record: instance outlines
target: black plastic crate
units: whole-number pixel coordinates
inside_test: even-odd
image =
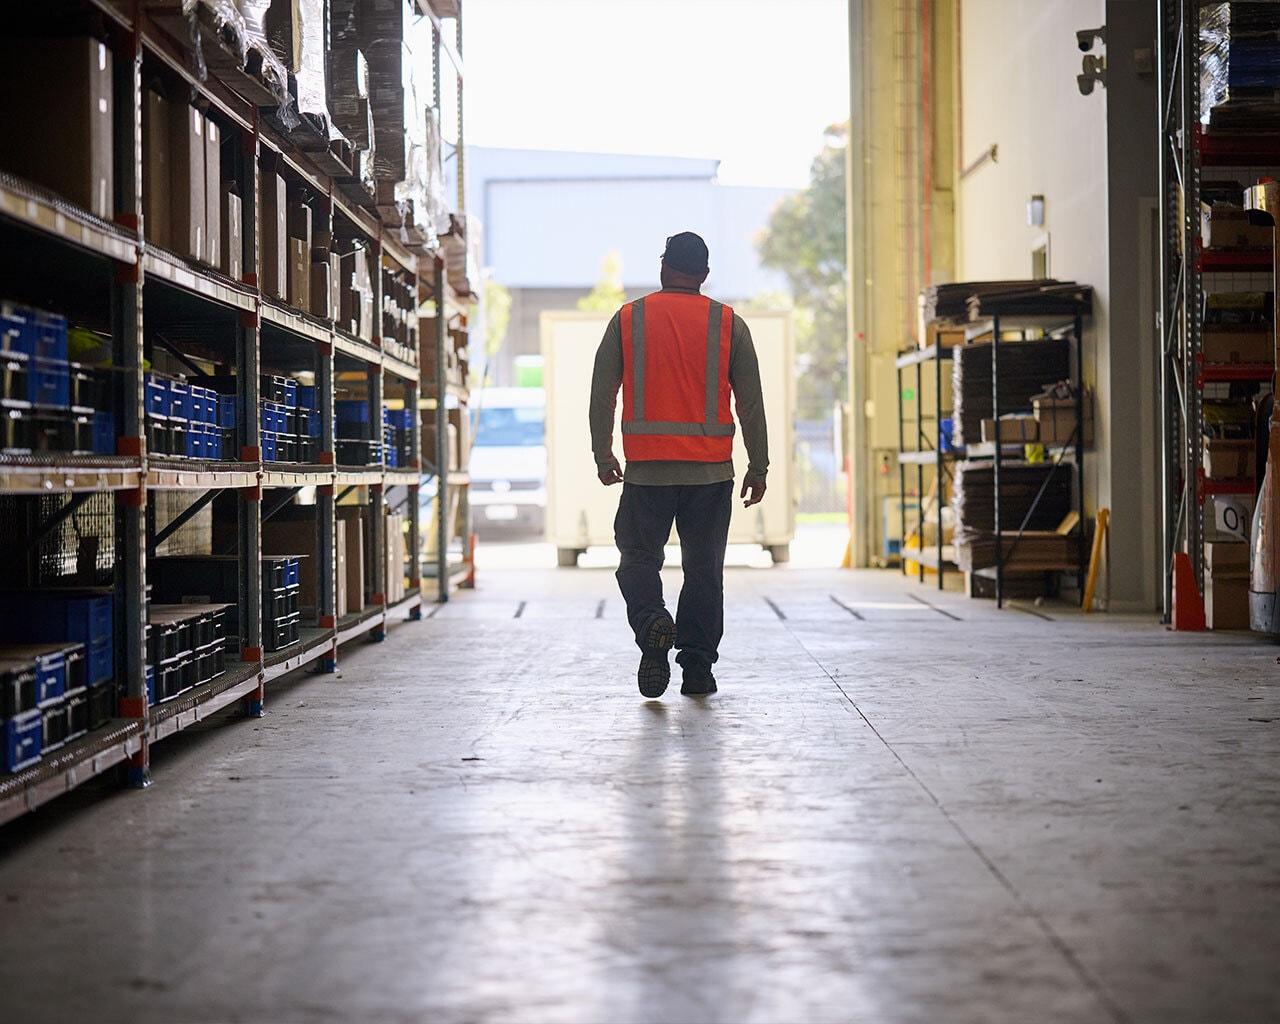
[[[217,608],[202,609],[199,615],[192,621],[192,643],[194,647],[201,649],[215,643],[221,645],[225,644],[226,636],[225,622],[226,618],[226,608],[221,607]]]
[[[149,416],[146,421],[146,433],[147,449],[149,453],[159,455],[172,455],[174,450],[173,434],[168,421]]]
[[[65,699],[45,709],[42,713],[42,753],[46,754],[63,746],[67,740],[68,730],[68,719]]]
[[[274,375],[262,375],[260,379],[260,396],[262,400],[282,404],[288,404],[291,380],[282,376]],[[296,383],[294,393],[296,399]]]
[[[5,350],[0,352],[0,398],[20,403],[24,406],[28,404],[29,384],[28,378],[29,358],[26,354]]]
[[[182,681],[183,669],[183,661],[175,660],[169,663],[155,666],[155,688],[157,701],[163,701],[183,693],[185,688]]]
[[[90,713],[91,711],[87,694],[82,694],[75,696],[69,696],[66,701],[66,717],[67,725],[66,738],[68,742],[78,738],[89,731]]]
[[[87,693],[89,711],[88,716],[88,728],[93,729],[97,728],[116,716],[117,712],[117,689],[114,681],[109,680],[88,688]]]
[[[298,641],[300,634],[300,617],[298,613],[276,619],[265,621],[263,630],[264,648],[267,652],[278,651]]]
[[[236,556],[210,556],[177,556],[148,559],[148,572],[152,586],[152,600],[158,604],[225,603],[233,606],[238,602],[239,564]]]
[[[299,611],[299,597],[300,587],[296,584],[288,586],[277,588],[263,594],[263,622],[284,618],[293,615]]]
[[[37,705],[37,672],[33,662],[0,662],[0,718],[8,718],[35,709]]]
[[[335,424],[335,437],[341,440],[347,440],[368,441],[372,439],[373,426],[368,422],[348,421],[339,420]]]
[[[190,618],[181,618],[167,610],[158,611],[153,610],[148,614],[151,618],[148,640],[148,660],[153,664],[165,663],[187,655],[193,647],[192,636],[192,624]]]
[[[64,654],[65,679],[66,693],[69,696],[77,694],[85,689],[87,682],[87,666],[86,655],[83,645],[76,645],[67,648]]]
[[[380,464],[381,456],[381,441],[340,439],[335,441],[335,459],[337,464],[349,466],[364,466]]]

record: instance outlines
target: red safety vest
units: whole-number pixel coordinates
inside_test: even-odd
[[[624,305],[620,310],[624,367],[622,428],[624,454],[627,462],[665,460],[721,462],[731,460],[734,425],[731,412],[728,375],[733,309],[701,295],[659,291]]]

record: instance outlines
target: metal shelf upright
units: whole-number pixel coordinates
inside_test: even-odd
[[[1208,276],[1220,290],[1276,290],[1273,250],[1212,250],[1202,245],[1200,208],[1204,167],[1249,171],[1250,176],[1275,175],[1280,168],[1280,136],[1273,133],[1206,133],[1202,125],[1200,28],[1203,9],[1220,6],[1207,0],[1159,0],[1159,28],[1161,180],[1162,207],[1160,257],[1161,300],[1160,315],[1161,347],[1160,384],[1163,426],[1163,622],[1173,622],[1175,555],[1186,555],[1199,593],[1204,594],[1205,496],[1224,492],[1204,482],[1201,445],[1204,422],[1204,383],[1231,380],[1270,380],[1273,365],[1219,367],[1204,363],[1203,304]]]
[[[926,566],[936,570],[938,590],[944,589],[946,571],[955,571],[954,557],[948,557],[944,540],[943,509],[953,453],[943,447],[942,421],[944,417],[942,365],[952,359],[951,348],[940,342],[937,331],[933,329],[934,342],[926,348],[905,352],[896,359],[898,378],[899,477],[902,572],[906,574],[908,560],[917,561],[919,582],[924,583]],[[907,473],[910,466],[915,467],[919,527],[918,546],[912,558],[908,559],[907,538]],[[926,547],[924,542],[925,510],[925,469],[928,465],[933,467],[937,501],[936,544]],[[931,420],[924,415],[924,368],[931,365],[934,401]],[[904,374],[914,370],[914,419],[908,412]],[[915,438],[908,440],[906,428],[909,423],[914,427]],[[926,428],[931,423],[935,432],[931,438]]]

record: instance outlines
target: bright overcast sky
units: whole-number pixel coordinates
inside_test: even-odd
[[[485,146],[720,158],[720,180],[726,183],[804,187],[810,164],[822,147],[824,128],[848,117],[847,0],[463,0],[464,102],[467,143]]]

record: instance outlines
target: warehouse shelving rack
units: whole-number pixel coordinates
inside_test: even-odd
[[[993,466],[994,520],[991,525],[996,547],[995,566],[974,570],[971,575],[993,580],[996,605],[1002,608],[1005,597],[1006,562],[1016,546],[1020,530],[1009,541],[1000,520],[1001,469],[1008,460],[1006,444],[967,442],[963,451],[943,450],[941,424],[947,409],[943,405],[942,365],[955,359],[955,349],[941,344],[941,331],[956,331],[962,328],[949,324],[929,326],[934,342],[923,349],[902,353],[897,359],[900,494],[907,495],[907,468],[915,466],[917,493],[923,496],[924,468],[934,466],[938,482],[937,541],[927,549],[923,544],[923,509],[921,513],[921,548],[909,556],[918,563],[919,582],[924,582],[926,566],[937,570],[937,588],[944,589],[944,573],[957,570],[954,548],[943,544],[942,483],[953,480],[956,463],[965,460],[989,460]],[[963,326],[965,342],[991,341],[993,419],[999,420],[1002,408],[999,357],[1000,346],[1020,343],[1008,337],[1068,336],[1071,345],[1072,375],[1076,384],[1075,409],[1076,434],[1071,444],[1044,446],[1054,468],[1065,465],[1072,474],[1072,492],[1080,522],[1084,521],[1083,459],[1084,455],[1083,316],[1013,314],[994,312]],[[1075,572],[1084,590],[1084,545],[1079,546],[1076,562],[1053,565],[1037,564],[1036,573]],[[932,365],[933,408],[930,415],[922,408],[925,367]],[[904,399],[904,373],[914,377],[914,407]],[[905,541],[906,519],[904,502],[902,526]],[[904,548],[904,575],[907,553]]]
[[[267,682],[307,665],[334,671],[340,645],[359,638],[381,639],[392,620],[422,618],[424,596],[417,512],[423,464],[415,418],[408,466],[363,468],[336,465],[333,418],[335,366],[363,369],[369,383],[369,402],[381,404],[386,381],[403,390],[406,410],[443,391],[443,381],[422,382],[412,354],[381,343],[348,335],[330,321],[282,305],[259,288],[257,206],[262,163],[267,161],[309,198],[313,216],[331,231],[340,222],[378,257],[436,297],[463,308],[443,277],[443,260],[428,249],[412,250],[378,216],[344,197],[315,159],[263,124],[252,88],[210,66],[206,76],[159,20],[174,10],[136,0],[85,0],[74,15],[94,27],[112,52],[114,222],[104,221],[38,186],[8,174],[0,156],[0,253],[8,271],[5,298],[45,307],[50,295],[75,298],[67,313],[91,312],[111,339],[118,454],[93,456],[36,455],[0,457],[0,495],[114,495],[116,558],[113,580],[118,717],[26,769],[0,778],[0,824],[29,811],[99,774],[122,765],[134,786],[150,784],[150,745],[239,701],[249,715],[263,714]],[[235,501],[242,648],[218,678],[161,703],[149,703],[146,684],[147,558],[159,541],[148,502],[166,490],[191,498],[181,521],[214,501]],[[143,69],[188,91],[202,110],[239,141],[245,273],[239,282],[156,247],[143,237],[142,125]],[[157,333],[174,324],[197,325],[202,357],[216,349],[237,372],[240,459],[223,462],[170,459],[147,451],[143,408],[145,353]],[[264,649],[261,598],[261,524],[303,488],[315,488],[318,577],[316,624],[278,652]],[[321,434],[317,464],[263,462],[258,383],[264,356],[292,367],[305,366],[315,373]],[[338,620],[335,571],[336,510],[343,495],[365,493],[373,538],[367,608]],[[384,497],[392,487],[405,489],[408,499],[405,597],[388,603]],[[434,20],[435,61],[444,45],[440,18],[418,0],[415,11]],[[371,275],[375,309],[381,308],[380,274]],[[435,3],[457,19],[460,51],[462,22],[456,5]],[[436,595],[443,600],[457,569],[451,566]]]
[[[1161,178],[1161,345],[1160,385],[1163,416],[1163,622],[1173,622],[1175,555],[1186,555],[1199,593],[1204,594],[1205,499],[1215,494],[1243,493],[1239,484],[1206,480],[1202,460],[1204,385],[1234,381],[1267,382],[1273,379],[1275,363],[1214,365],[1205,363],[1203,348],[1203,303],[1207,281],[1215,291],[1276,291],[1274,249],[1216,250],[1202,246],[1200,210],[1204,167],[1240,173],[1249,181],[1280,174],[1280,134],[1204,134],[1201,125],[1201,88],[1200,17],[1210,0],[1160,0],[1159,15]]]
[[[926,568],[935,569],[938,590],[945,589],[945,573],[956,570],[954,555],[944,543],[943,511],[946,488],[951,478],[951,464],[956,457],[956,452],[943,447],[942,421],[946,411],[943,405],[943,364],[951,361],[951,348],[940,341],[938,329],[930,330],[935,339],[927,347],[899,355],[896,360],[898,377],[899,491],[903,498],[900,508],[900,535],[902,539],[902,572],[906,575],[908,559],[916,562],[919,582],[924,583]],[[905,545],[907,535],[907,475],[910,467],[914,467],[920,526],[918,548],[909,553]],[[924,505],[926,467],[933,467],[937,493],[936,544],[927,547],[924,543],[925,510]],[[926,412],[923,387],[926,381],[926,368],[930,368],[933,400],[931,416]],[[911,377],[914,377],[914,399],[909,402],[906,395]],[[908,425],[915,436],[908,437]]]
[[[1075,385],[1075,425],[1073,444],[1043,446],[1051,458],[1051,473],[1065,462],[1072,474],[1072,490],[1079,522],[1083,528],[1085,517],[1083,470],[1085,425],[1083,349],[1083,316],[1077,315],[1065,322],[1061,315],[1011,315],[994,312],[969,324],[965,331],[967,342],[991,336],[993,419],[999,422],[1002,414],[999,354],[1003,335],[1008,332],[1046,337],[1066,335],[1071,347],[1069,358]],[[996,548],[995,565],[989,569],[975,570],[975,575],[994,578],[997,609],[1003,605],[1006,575],[1006,561],[1016,545],[1021,529],[1008,543],[1001,519],[1002,468],[1006,461],[1004,444],[995,441],[966,447],[969,458],[991,458],[993,467],[993,530]],[[1077,544],[1077,561],[1038,566],[1036,572],[1075,572],[1083,594],[1085,575],[1085,544]],[[1032,505],[1032,511],[1040,501],[1038,494]]]
[[[430,453],[434,499],[430,550],[434,555],[424,567],[425,577],[434,580],[437,601],[447,601],[453,585],[474,585],[474,546],[472,541],[469,496],[470,480],[465,461],[466,452],[458,450],[457,468],[450,468],[448,427],[450,403],[459,410],[460,421],[467,418],[468,391],[465,379],[453,379],[448,369],[453,330],[466,337],[468,315],[457,290],[453,287],[445,255],[436,253],[427,296],[435,312],[432,338],[424,341],[434,344],[435,379],[424,382],[423,410],[434,417],[434,451]],[[443,125],[446,99],[446,60],[452,68],[455,83],[457,138],[452,144],[456,185],[456,209],[465,216],[465,160],[463,27],[460,9],[450,8],[455,17],[455,38],[451,47],[437,14],[429,12],[433,25],[433,107],[437,124]],[[447,246],[455,241],[452,237],[443,239]],[[461,238],[464,249],[469,239]]]

